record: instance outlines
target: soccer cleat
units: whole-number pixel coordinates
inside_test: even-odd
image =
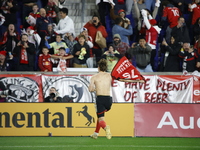
[[[95,134],[90,135],[91,138],[96,139],[98,138],[98,135],[94,133]]]
[[[112,137],[110,130],[110,126],[107,125],[105,128],[106,133],[106,137],[107,139],[111,139]]]

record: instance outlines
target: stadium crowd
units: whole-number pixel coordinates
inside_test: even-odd
[[[52,71],[55,67],[57,71],[66,72],[68,67],[83,68],[90,68],[97,67],[98,61],[102,58],[106,58],[108,65],[108,72],[111,72],[113,67],[121,57],[126,56],[140,72],[154,72],[158,71],[171,72],[181,72],[183,71],[192,72],[196,70],[200,70],[200,0],[131,0],[95,0],[98,7],[98,12],[94,14],[80,30],[80,34],[75,36],[75,27],[74,22],[68,15],[68,9],[64,6],[69,0],[0,0],[0,71]]]

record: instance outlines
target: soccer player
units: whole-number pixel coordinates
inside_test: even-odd
[[[96,139],[97,139],[99,131],[101,127],[106,131],[106,135],[107,139],[111,139],[112,136],[110,130],[110,126],[105,124],[107,123],[105,121],[104,113],[110,110],[111,108],[112,102],[112,98],[110,95],[111,84],[112,78],[110,74],[106,72],[107,68],[107,63],[106,59],[101,59],[98,64],[98,70],[99,72],[91,77],[89,88],[90,93],[91,92],[95,92],[96,91],[97,98],[96,99],[96,107],[98,120],[97,121],[96,128],[95,132],[91,135],[91,138]]]

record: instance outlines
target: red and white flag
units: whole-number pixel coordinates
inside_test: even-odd
[[[144,82],[145,80],[145,79],[140,73],[132,64],[125,56],[121,58],[117,63],[113,69],[111,73],[112,78],[120,81],[129,82]]]

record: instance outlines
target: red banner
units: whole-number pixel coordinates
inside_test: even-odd
[[[161,137],[200,137],[200,105],[198,104],[140,104],[136,103],[135,106],[135,136],[142,136]]]
[[[0,95],[4,95],[6,96],[5,100],[8,102],[43,102],[42,86],[41,79],[41,74],[36,75],[26,74],[8,74],[10,75],[1,74],[0,77],[0,90],[2,94],[0,94]],[[3,99],[2,100],[3,102]]]

